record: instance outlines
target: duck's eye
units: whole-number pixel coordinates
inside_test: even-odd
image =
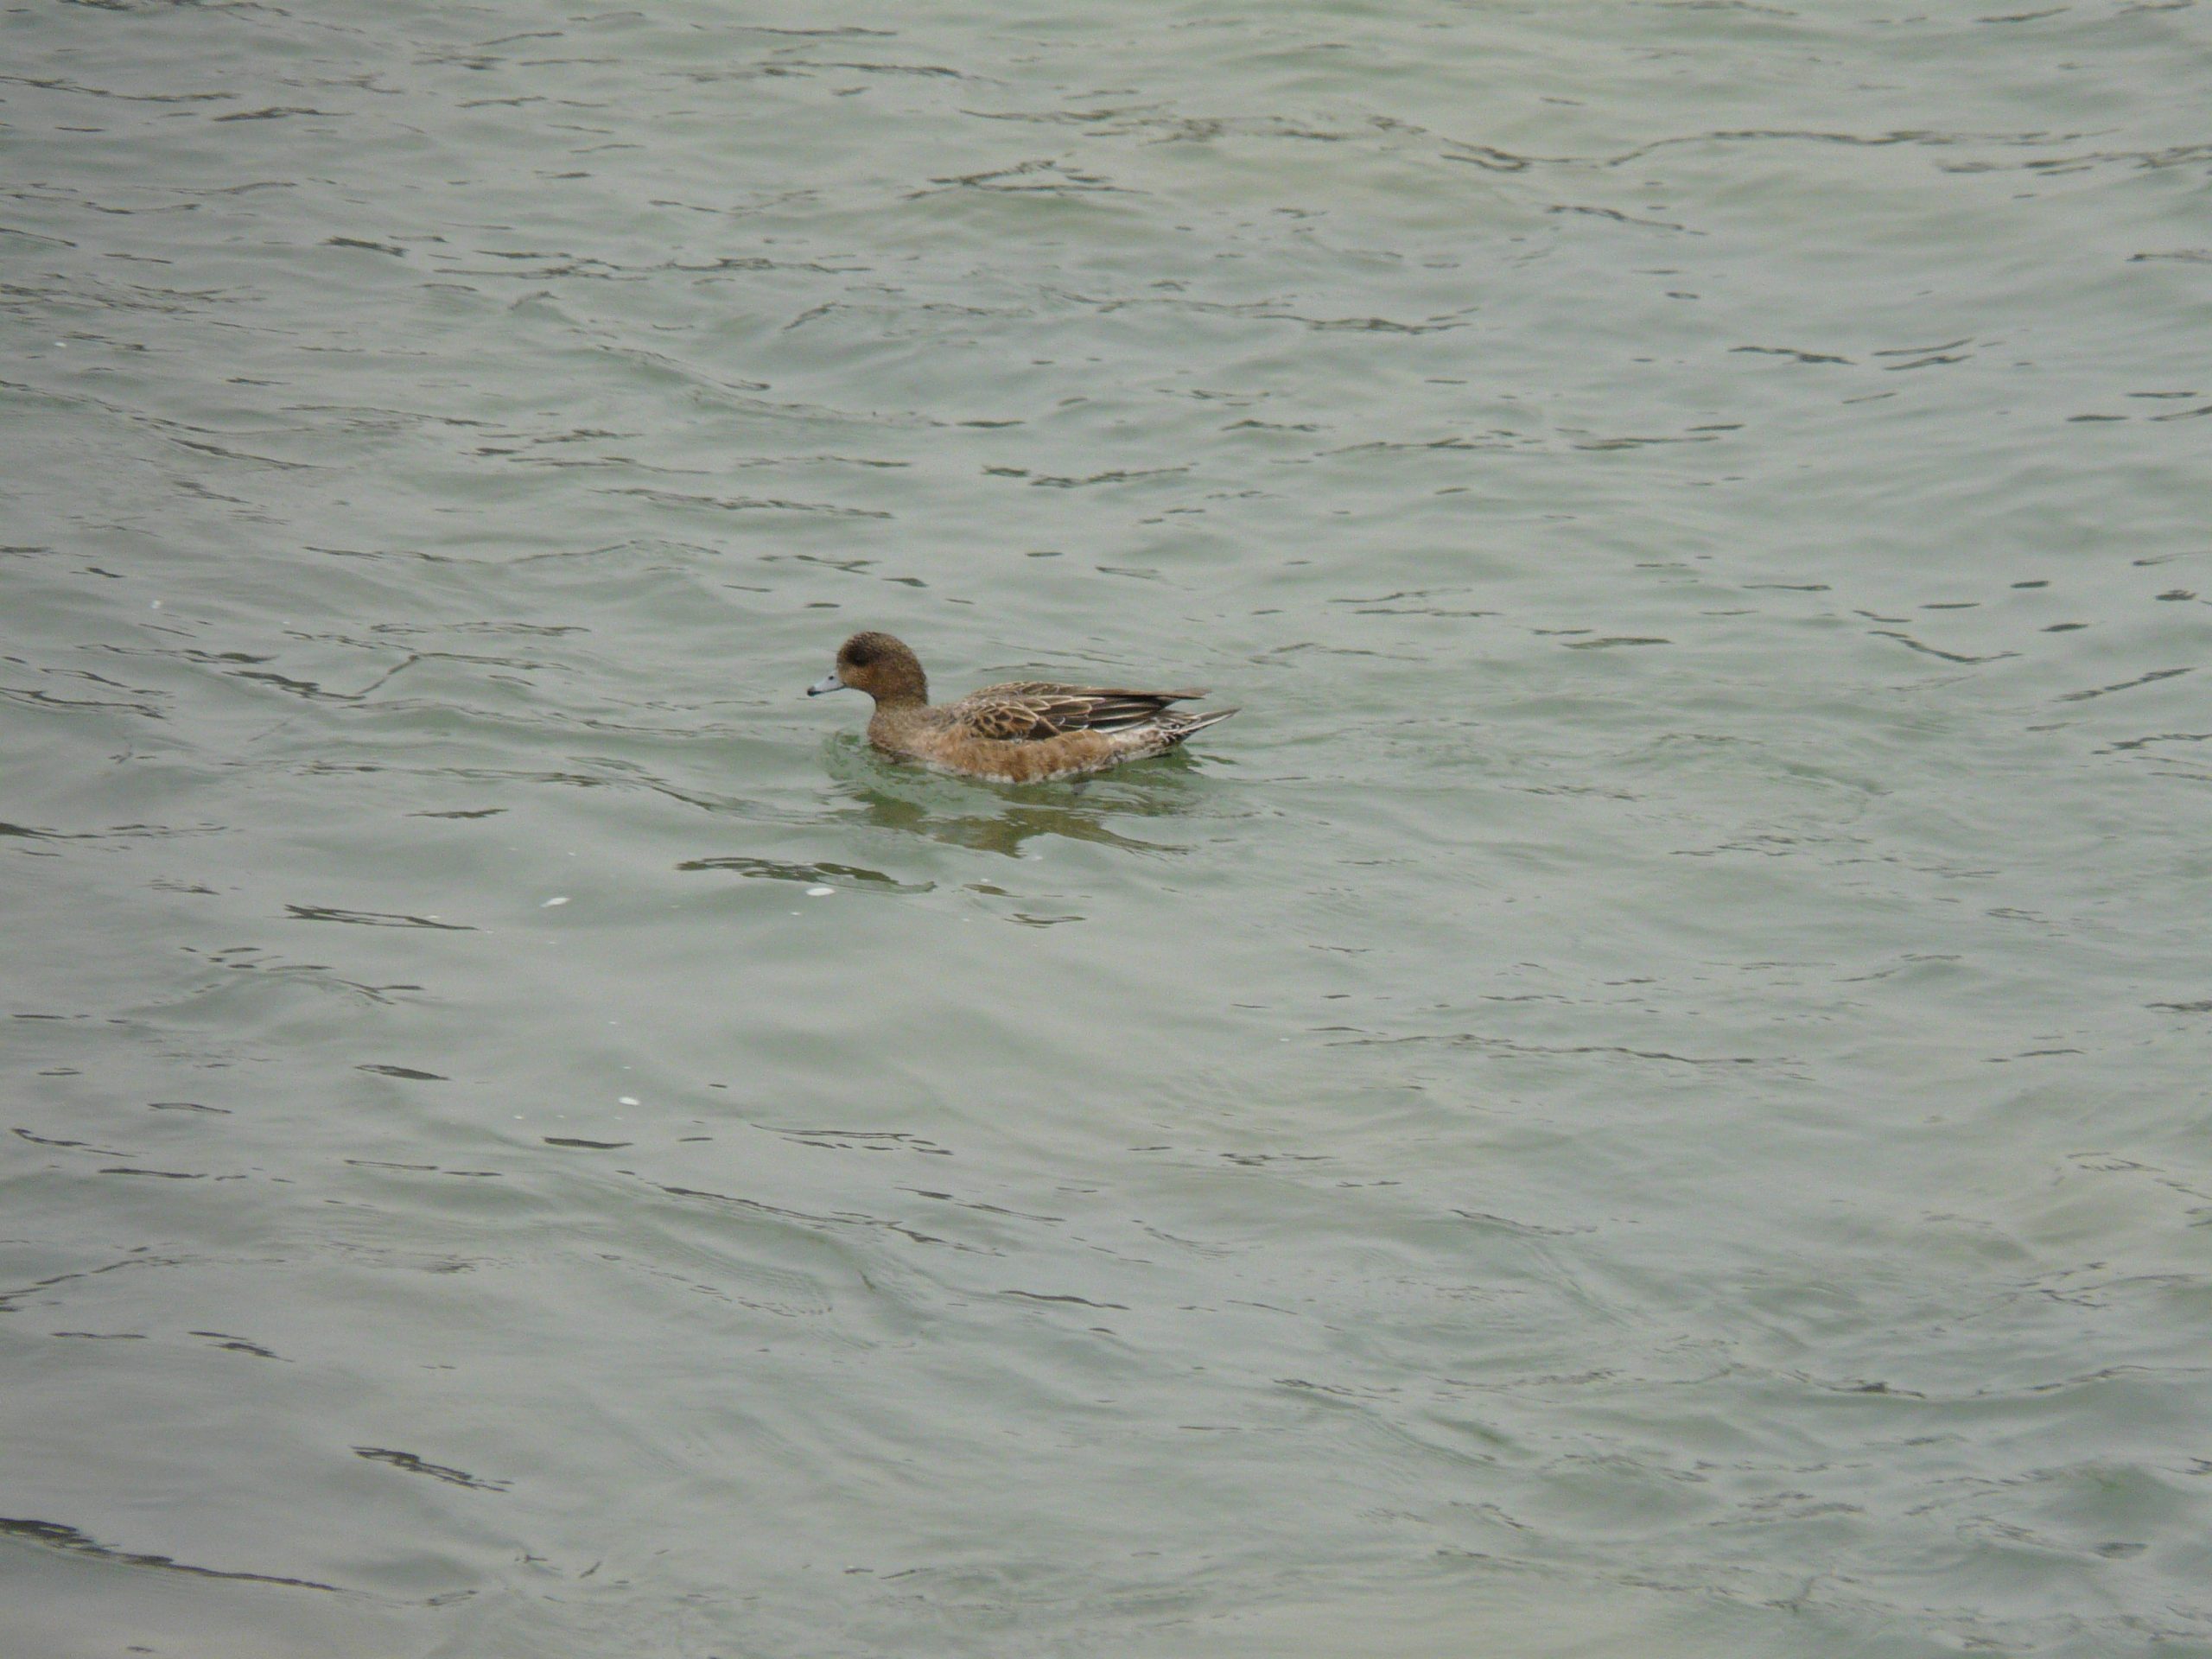
[[[846,665],[855,667],[867,666],[875,659],[877,654],[873,647],[864,645],[849,646],[843,655],[843,660]]]

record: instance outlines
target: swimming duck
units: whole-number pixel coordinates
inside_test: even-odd
[[[924,670],[909,647],[887,633],[864,631],[849,637],[839,649],[832,672],[808,689],[816,696],[850,686],[868,692],[876,703],[867,729],[872,745],[888,754],[947,771],[998,781],[1027,783],[1092,772],[1126,760],[1158,755],[1238,710],[1170,712],[1168,704],[1207,695],[1203,690],[1149,691],[1025,682],[992,685],[946,705],[931,707]]]

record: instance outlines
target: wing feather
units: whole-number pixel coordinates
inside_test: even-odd
[[[1159,720],[1170,703],[1205,696],[1203,689],[1153,691],[1024,682],[996,685],[976,691],[951,707],[958,724],[979,736],[999,741],[1036,741],[1083,731],[1113,732],[1147,725]]]

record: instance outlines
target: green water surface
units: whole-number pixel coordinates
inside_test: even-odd
[[[739,1656],[2212,1656],[2212,9],[2180,5],[1486,3],[877,7],[31,3],[0,16],[0,1651],[32,1656],[739,1659]],[[999,787],[909,770],[864,747],[861,699],[801,696],[856,627],[908,639],[944,694],[1009,677],[1206,686],[1244,711],[1176,755],[1075,785]]]

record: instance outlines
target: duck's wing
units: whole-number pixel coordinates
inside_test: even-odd
[[[946,711],[958,727],[980,737],[1001,741],[1038,741],[1083,731],[1113,732],[1146,725],[1157,721],[1170,703],[1205,696],[1202,689],[1156,691],[1071,686],[1044,683],[1011,683],[982,689],[950,706]]]

